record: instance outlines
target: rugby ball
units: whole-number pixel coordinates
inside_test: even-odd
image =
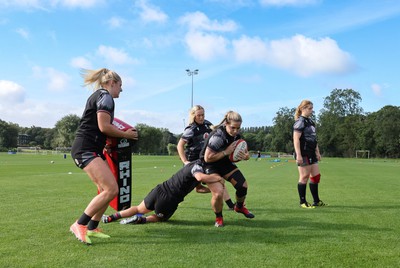
[[[239,153],[242,152],[247,152],[247,150],[248,150],[246,141],[242,139],[240,139],[236,142],[236,146],[234,150],[230,155],[229,157],[230,161],[234,162],[238,162],[242,159],[239,158]]]

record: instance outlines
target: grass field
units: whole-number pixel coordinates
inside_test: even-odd
[[[242,162],[238,164],[249,182],[247,206],[257,217],[250,219],[231,211],[224,211],[225,227],[216,229],[213,225],[215,217],[210,207],[210,194],[190,193],[169,222],[143,225],[123,225],[112,223],[100,226],[112,237],[108,240],[92,239],[93,245],[87,246],[79,242],[69,231],[69,227],[81,214],[87,204],[96,193],[96,189],[83,172],[76,168],[69,156],[65,160],[62,155],[10,155],[2,153],[0,157],[0,205],[1,209],[0,248],[0,267],[203,267],[400,267],[400,198],[400,162],[396,160],[370,160],[325,158],[320,164],[321,172],[320,197],[330,206],[308,210],[298,208],[297,179],[297,169],[293,162],[271,162],[267,160]],[[157,184],[169,178],[181,165],[177,157],[133,156],[133,203],[137,204]],[[230,194],[234,197],[234,188],[227,184]],[[311,201],[311,194],[307,188],[307,198]]]

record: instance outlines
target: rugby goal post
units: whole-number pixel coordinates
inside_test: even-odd
[[[365,158],[369,159],[370,157],[370,150],[356,150],[356,158]]]

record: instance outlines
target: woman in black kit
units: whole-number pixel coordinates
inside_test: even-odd
[[[196,105],[191,108],[189,115],[189,125],[185,129],[178,143],[177,148],[180,158],[184,165],[188,164],[192,161],[199,159],[199,155],[209,134],[212,130],[212,123],[205,119],[205,111],[203,107],[199,105]],[[227,206],[232,210],[235,208],[228,191],[225,187],[224,192],[224,200]],[[196,187],[196,192],[201,193],[209,193],[210,190],[199,183]]]
[[[104,215],[102,219],[104,223],[107,223],[115,221],[121,218],[132,217],[127,219],[122,220],[120,224],[142,224],[150,222],[155,222],[166,221],[174,214],[178,207],[179,203],[183,202],[185,197],[194,189],[199,182],[207,183],[213,194],[211,202],[212,208],[214,212],[222,210],[223,200],[224,179],[219,174],[204,174],[203,166],[200,160],[195,160],[186,165],[167,180],[153,188],[140,204],[118,212],[108,216]],[[154,214],[147,216],[136,215],[139,214],[145,214],[154,211]],[[214,226],[218,227],[222,227],[217,224],[217,221]]]
[[[200,154],[200,158],[204,163],[204,169],[207,174],[216,173],[220,174],[223,178],[231,183],[236,190],[236,203],[234,207],[234,211],[244,214],[246,218],[254,218],[254,216],[244,205],[247,193],[248,186],[245,177],[235,164],[230,161],[229,156],[234,150],[236,143],[241,137],[240,133],[239,133],[242,122],[242,118],[237,112],[229,111],[225,115],[221,123],[214,128],[207,140]],[[248,160],[250,157],[248,151],[244,153],[242,151],[239,156],[241,160]],[[222,210],[219,216],[219,220],[223,226],[223,221]]]
[[[318,162],[321,158],[318,145],[316,134],[315,124],[311,118],[310,118],[313,112],[313,103],[308,100],[303,100],[297,108],[295,114],[295,122],[293,126],[293,141],[295,152],[295,157],[299,172],[298,191],[300,199],[300,208],[310,209],[322,206],[328,205],[319,199],[318,186],[321,178]],[[306,200],[306,187],[309,179],[311,180],[309,184],[311,193],[313,197],[313,204],[308,203]]]
[[[199,105],[196,105],[191,108],[189,115],[189,123],[181,137],[177,145],[177,148],[179,156],[184,165],[186,165],[192,161],[199,159],[199,154],[204,144],[205,139],[206,139],[211,131],[212,123],[205,119],[205,112],[203,107]],[[201,193],[208,193],[211,191],[200,183],[196,187],[196,192]]]
[[[98,188],[99,194],[93,198],[77,221],[71,225],[70,230],[80,241],[86,244],[91,244],[90,237],[109,238],[109,236],[101,232],[98,226],[99,222],[109,203],[118,193],[118,186],[113,174],[104,157],[103,150],[106,144],[106,136],[138,140],[138,133],[133,127],[124,132],[118,129],[112,125],[114,117],[114,98],[118,98],[122,88],[122,81],[119,75],[114,71],[103,68],[96,70],[83,70],[82,74],[85,86],[93,86],[95,90],[93,94],[87,100],[85,109],[81,118],[72,148],[71,154],[74,161],[77,166],[86,172],[89,177]]]

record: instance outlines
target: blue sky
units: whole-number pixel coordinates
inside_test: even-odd
[[[360,93],[363,100],[361,104],[365,112],[374,112],[386,105],[400,106],[399,66],[400,62],[400,0],[232,0],[109,0],[0,0],[0,119],[27,127],[54,127],[56,122],[68,114],[81,115],[91,89],[82,87],[83,81],[79,74],[81,68],[97,69],[104,67],[114,70],[122,76],[124,90],[116,101],[115,116],[131,124],[143,123],[154,127],[165,128],[176,134],[181,133],[188,118],[188,111],[191,105],[192,77],[187,75],[185,69],[198,69],[199,73],[193,77],[194,104],[205,106],[207,119],[217,125],[228,110],[235,110],[243,116],[243,127],[272,125],[277,111],[282,107],[295,108],[303,98],[312,100],[317,114],[322,107],[323,100],[335,88],[352,88]]]

